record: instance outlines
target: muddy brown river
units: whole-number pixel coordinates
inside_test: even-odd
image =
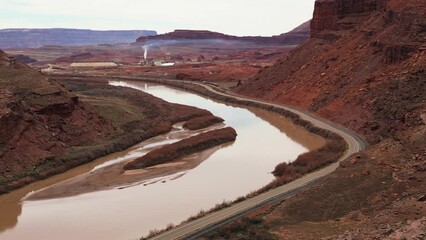
[[[269,183],[274,178],[271,172],[278,163],[292,161],[300,154],[323,145],[322,138],[312,135],[278,115],[261,110],[249,109],[227,105],[187,92],[160,85],[127,81],[125,82],[109,82],[113,85],[131,87],[146,92],[170,102],[179,103],[209,110],[215,115],[225,119],[225,125],[233,127],[238,133],[237,140],[233,143],[202,153],[203,157],[185,167],[178,168],[186,162],[176,162],[164,167],[174,168],[175,172],[158,177],[131,182],[97,191],[87,191],[81,195],[73,191],[73,187],[79,184],[80,188],[84,188],[84,180],[93,175],[144,154],[154,147],[173,142],[178,140],[173,133],[148,140],[125,151],[112,154],[48,179],[35,183],[6,195],[0,196],[0,240],[42,239],[47,240],[91,240],[95,239],[110,240],[132,240],[148,234],[151,229],[163,229],[169,224],[177,224],[191,216],[196,214],[202,209],[207,210],[224,201],[230,201],[256,190]],[[42,200],[25,200],[42,193],[52,197]],[[65,197],[51,194],[62,190],[70,194]],[[177,126],[175,132],[183,131]]]

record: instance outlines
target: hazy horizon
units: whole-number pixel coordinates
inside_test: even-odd
[[[2,0],[2,7],[0,11],[0,29],[6,29],[25,28],[29,29],[36,28],[42,29],[51,28],[103,30],[153,30],[161,34],[178,29],[199,30],[206,30],[241,36],[267,36],[276,35],[290,31],[312,17],[315,0],[300,0],[296,1],[268,0],[262,2],[251,0],[217,0],[213,1],[203,0],[165,0],[161,1],[147,0],[123,0],[119,2],[108,2],[97,0],[88,1],[78,0],[70,2],[50,0],[39,1],[35,0]]]

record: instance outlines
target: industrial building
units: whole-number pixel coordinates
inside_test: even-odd
[[[72,68],[117,68],[118,66],[118,64],[114,62],[73,62],[75,63],[71,63],[70,66]]]

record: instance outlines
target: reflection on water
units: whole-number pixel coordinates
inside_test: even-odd
[[[134,82],[117,82],[113,85],[124,85],[139,89],[169,101],[203,108],[224,119],[226,124],[235,128],[238,134],[236,142],[230,146],[215,152],[205,161],[195,168],[178,177],[175,176],[168,181],[162,181],[147,185],[139,185],[123,188],[89,193],[72,197],[38,201],[25,201],[20,205],[18,200],[32,189],[39,189],[68,178],[64,176],[56,176],[44,182],[45,186],[32,185],[8,195],[0,197],[1,220],[0,218],[0,240],[39,239],[104,239],[136,239],[154,229],[160,229],[171,223],[176,224],[195,214],[201,209],[208,209],[221,202],[235,199],[268,184],[274,178],[270,173],[278,163],[293,160],[308,149],[293,141],[285,134],[247,109],[229,106],[195,95],[163,86]],[[99,160],[71,171],[88,172],[104,162]],[[270,116],[276,120],[278,116]],[[3,211],[9,211],[6,216]]]
[[[302,145],[310,151],[315,150],[323,146],[326,142],[326,140],[318,135],[315,135],[307,131],[303,127],[296,125],[290,120],[278,114],[269,112],[265,110],[261,109],[253,108],[248,108],[248,110],[252,111],[256,116],[268,122],[272,125],[277,128],[283,133],[285,134],[294,141]]]
[[[15,227],[15,226],[18,222],[18,218],[21,214],[22,210],[21,205],[19,202],[20,199],[15,199],[15,201],[13,202],[8,203],[4,203],[0,201],[0,204],[4,206],[7,204],[7,209],[0,211],[0,219],[1,217],[0,223],[1,221],[0,228],[0,232],[3,232],[8,229]]]

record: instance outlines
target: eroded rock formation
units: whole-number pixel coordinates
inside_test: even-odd
[[[360,19],[359,17],[367,13],[384,9],[386,4],[387,0],[320,0],[315,2],[315,8],[313,18],[311,22],[311,37],[330,37],[330,35],[324,35],[324,30],[337,31],[347,29],[352,29]]]

